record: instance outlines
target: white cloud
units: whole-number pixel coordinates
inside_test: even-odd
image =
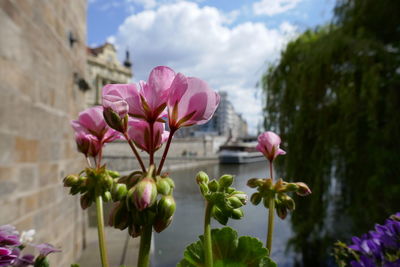
[[[278,58],[279,52],[296,30],[290,23],[283,23],[279,29],[268,29],[264,24],[248,22],[229,27],[226,15],[212,7],[200,7],[195,3],[181,1],[173,4],[162,5],[153,10],[148,10],[129,16],[120,26],[116,35],[111,38],[120,49],[121,56],[125,49],[129,48],[132,54],[133,66],[136,81],[140,79],[146,80],[151,69],[158,65],[166,65],[172,67],[175,71],[183,73],[188,76],[195,76],[205,80],[215,89],[227,91],[238,112],[242,113],[249,123],[250,128],[254,129],[261,118],[262,107],[260,98],[255,98],[255,85],[266,68],[266,64]]]
[[[297,6],[298,3],[302,1],[303,0],[262,0],[253,4],[253,12],[257,15],[266,15],[270,16],[285,12]]]

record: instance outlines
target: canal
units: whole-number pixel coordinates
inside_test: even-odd
[[[214,164],[185,170],[175,171],[170,174],[176,184],[174,195],[177,205],[177,209],[175,213],[174,220],[170,226],[160,234],[154,234],[154,249],[152,262],[154,267],[171,267],[176,265],[182,257],[185,247],[191,243],[197,241],[198,237],[203,231],[203,221],[205,204],[195,181],[195,177],[198,171],[203,170],[207,172],[211,178],[217,178],[223,174],[231,174],[235,175],[235,181],[233,186],[239,190],[244,191],[250,196],[254,190],[246,186],[246,183],[249,178],[265,178],[268,172],[266,161],[257,163],[237,165],[224,165]],[[240,235],[250,235],[258,238],[265,244],[266,233],[267,211],[262,204],[255,206],[249,202],[243,209],[245,214],[244,218],[240,220],[229,220],[228,226],[235,228]],[[278,263],[280,267],[291,267],[294,263],[294,253],[286,248],[288,241],[292,236],[289,215],[284,222],[278,218],[275,219],[275,227],[272,254],[272,258]],[[217,228],[224,227],[214,220],[212,228]]]

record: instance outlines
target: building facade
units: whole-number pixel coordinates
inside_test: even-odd
[[[77,197],[71,197],[61,184],[65,174],[77,172],[84,167],[83,157],[77,153],[70,121],[84,108],[84,96],[86,69],[86,0],[62,1],[28,1],[0,0],[0,91],[2,102],[0,109],[0,225],[7,224],[15,225],[19,231],[33,229],[37,231],[34,242],[38,243],[47,242],[61,248],[62,252],[49,256],[52,266],[67,267],[79,257],[84,241],[85,220]]]
[[[116,48],[113,44],[105,43],[104,45],[93,48],[87,47],[87,70],[89,83],[89,87],[86,96],[86,106],[100,105],[101,103],[102,88],[107,84],[126,84],[130,82],[133,75],[131,68],[132,64],[129,57],[129,51],[126,51],[126,56],[123,64],[118,60]]]
[[[239,138],[247,136],[247,123],[242,116],[236,112],[234,107],[228,99],[228,93],[223,91],[224,92],[219,92],[220,98],[220,103],[213,117],[210,121],[203,125],[181,129],[178,133],[179,137],[183,137],[216,136],[224,136],[228,140],[236,140]]]

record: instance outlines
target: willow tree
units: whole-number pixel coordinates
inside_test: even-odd
[[[283,163],[286,177],[299,177],[307,182],[313,190],[313,197],[309,199],[299,199],[298,211],[292,216],[293,228],[297,237],[293,243],[295,248],[303,253],[302,262],[305,266],[324,266],[329,245],[334,239],[345,239],[368,230],[376,222],[383,222],[384,218],[400,209],[400,15],[400,1],[348,0],[338,2],[335,12],[335,19],[331,25],[305,32],[287,46],[278,63],[268,69],[262,80],[262,85],[266,100],[265,111],[265,127],[279,132],[286,143],[282,145],[288,152]]]

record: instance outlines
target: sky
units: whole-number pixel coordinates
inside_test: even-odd
[[[258,125],[262,123],[262,94],[258,84],[267,67],[279,60],[280,53],[288,42],[305,30],[329,23],[333,16],[334,0],[170,0],[88,0],[88,36],[87,42],[89,46],[98,46],[107,41],[112,43],[118,48],[119,58],[123,58],[126,50],[130,51],[134,75],[133,81],[146,80],[151,69],[156,66],[165,65],[187,76],[193,76],[204,80],[215,90],[228,92],[229,98],[238,113],[242,114],[248,123],[251,134],[255,134]]]

